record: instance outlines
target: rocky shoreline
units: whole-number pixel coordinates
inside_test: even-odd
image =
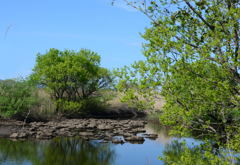
[[[102,140],[101,143],[106,143],[110,141],[114,143],[120,143],[122,144],[126,142],[142,144],[146,138],[153,139],[151,140],[157,139],[158,135],[156,134],[142,134],[141,136],[137,136],[138,133],[145,133],[146,131],[144,128],[147,123],[146,121],[129,119],[127,120],[100,119],[92,118],[88,119],[65,119],[61,121],[38,122],[34,122],[28,123],[23,127],[24,122],[20,121],[16,121],[0,122],[0,137],[3,138],[24,139],[28,138],[43,139],[51,139],[55,137],[73,137],[78,136],[86,140],[86,141],[91,140]],[[123,139],[120,139],[119,136],[123,137]]]

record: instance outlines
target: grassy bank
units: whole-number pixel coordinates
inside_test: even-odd
[[[29,108],[30,112],[29,118],[30,117],[45,119],[54,119],[62,117],[62,113],[55,114],[55,107],[54,103],[55,99],[52,95],[46,92],[46,89],[42,88],[37,88],[32,92],[37,92],[39,103],[38,105],[32,106]],[[111,98],[112,99],[107,101],[105,106],[106,110],[110,111],[119,110],[129,110],[128,106],[130,105],[127,103],[120,103],[119,98],[124,94],[119,92],[113,91],[106,91],[102,90],[94,93],[98,98],[99,99],[105,100],[109,99],[110,96]],[[159,114],[160,110],[164,104],[164,101],[162,97],[154,99],[155,103],[154,106],[154,110],[144,110],[148,113],[147,119],[150,120],[155,121],[159,121],[158,119],[158,115],[156,114]],[[139,96],[139,100],[146,101],[146,99],[141,96]],[[67,98],[67,94],[66,91],[63,95],[63,97]],[[14,117],[20,116],[18,115],[20,114],[13,116]],[[22,114],[22,116],[26,116],[26,114]],[[80,90],[79,93],[81,93]]]

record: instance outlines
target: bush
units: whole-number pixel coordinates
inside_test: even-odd
[[[2,117],[10,117],[15,114],[23,112],[27,112],[31,105],[37,105],[39,102],[35,95],[32,95],[32,93],[34,89],[34,87],[28,86],[23,83],[23,81],[16,81],[16,82],[13,80],[9,80],[1,82],[0,89],[0,113]]]

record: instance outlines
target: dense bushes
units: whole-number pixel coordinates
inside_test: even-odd
[[[6,117],[14,115],[18,113],[25,112],[29,110],[27,109],[31,106],[39,104],[39,101],[34,93],[32,96],[33,90],[34,92],[34,87],[27,86],[20,82],[15,82],[12,80],[9,80],[1,82],[0,93],[0,109],[1,115],[2,117]]]

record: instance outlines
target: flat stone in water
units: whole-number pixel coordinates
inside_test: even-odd
[[[126,137],[131,137],[135,135],[128,133],[124,133],[123,136]]]
[[[119,144],[119,143],[123,144],[126,143],[122,140],[118,139],[114,139],[113,138],[112,143]]]
[[[132,137],[127,137],[125,138],[124,136],[124,140],[129,141],[145,141],[145,139],[143,137],[139,136],[130,136]]]
[[[79,135],[82,136],[93,136],[94,134],[90,132],[80,132]]]

